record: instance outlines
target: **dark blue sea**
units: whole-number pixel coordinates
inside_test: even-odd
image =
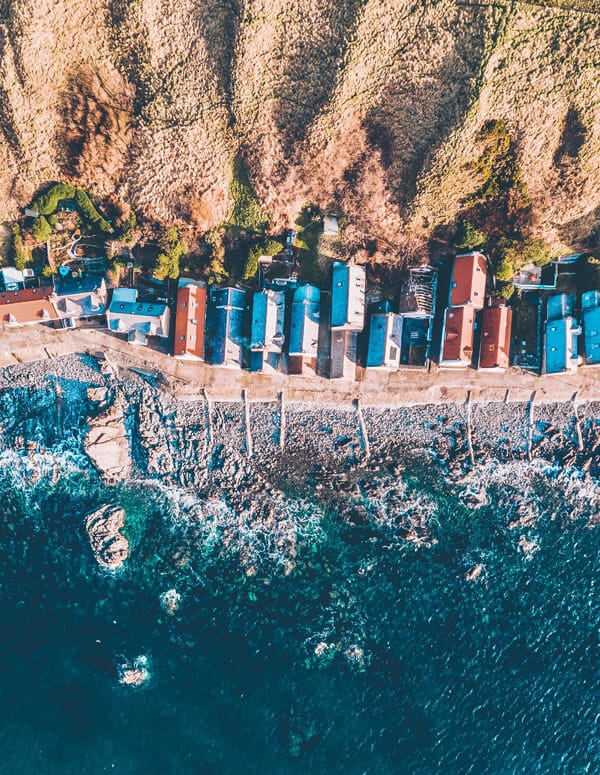
[[[415,773],[589,773],[600,772],[600,581],[600,527],[596,527],[598,484],[576,473],[525,464],[492,475],[482,471],[475,487],[479,500],[465,498],[464,483],[454,485],[436,468],[409,465],[398,495],[425,515],[426,529],[415,536],[387,505],[361,498],[361,520],[342,519],[324,493],[289,493],[289,542],[283,549],[215,503],[188,508],[179,496],[143,482],[108,489],[89,471],[67,466],[59,475],[17,482],[5,459],[1,481],[0,583],[2,614],[0,618],[0,773]],[[131,554],[122,570],[112,573],[97,565],[85,533],[83,516],[106,501],[125,507]],[[139,687],[121,685],[116,665],[139,656],[147,658],[149,678]],[[179,608],[170,614],[160,602],[167,589],[181,595]],[[534,519],[518,522],[527,509]]]

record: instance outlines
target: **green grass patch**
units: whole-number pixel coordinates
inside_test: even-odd
[[[240,153],[233,160],[231,181],[228,189],[232,207],[227,224],[258,233],[265,231],[269,223],[269,219],[258,198],[250,181],[246,165]]]

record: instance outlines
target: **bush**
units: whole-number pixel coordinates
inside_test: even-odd
[[[175,279],[180,275],[180,260],[188,249],[187,245],[180,237],[177,227],[172,226],[166,229],[159,239],[159,244],[161,251],[158,256],[153,272],[153,276],[161,280],[168,278]]]
[[[272,239],[268,239],[262,248],[262,255],[270,256],[274,256],[278,254],[282,251],[284,247],[283,243]]]
[[[52,228],[45,216],[41,215],[35,218],[31,230],[31,232],[34,239],[39,242],[44,242],[48,240],[52,234]]]
[[[234,160],[232,168],[232,174],[229,193],[232,204],[232,209],[228,220],[230,224],[255,232],[262,232],[268,225],[268,217],[261,205],[250,181],[246,167],[242,157],[238,154]]]
[[[514,266],[510,258],[504,255],[498,264],[496,269],[495,274],[498,279],[502,281],[507,281],[511,279],[515,272]]]
[[[250,248],[242,276],[245,281],[255,276],[258,270],[258,258],[264,254],[260,246],[254,246]]]
[[[16,268],[22,271],[30,260],[31,256],[29,251],[24,245],[21,228],[17,222],[12,227],[12,241],[10,253],[10,259],[15,268]]]
[[[73,198],[75,195],[75,187],[65,183],[56,183],[44,194],[36,198],[30,207],[35,210],[41,215],[49,215],[55,212],[58,206],[59,200]]]
[[[117,233],[117,239],[122,242],[129,244],[133,242],[135,238],[135,230],[137,226],[137,217],[135,212],[131,211],[128,217],[123,221]]]
[[[506,283],[497,289],[497,296],[504,299],[509,300],[514,294],[516,289],[514,283]]]
[[[109,222],[104,218],[103,218],[94,205],[89,196],[83,189],[76,189],[75,194],[75,198],[78,206],[82,213],[91,225],[97,228],[104,233],[109,233],[113,230]]]
[[[473,250],[482,246],[486,242],[487,238],[485,233],[475,228],[469,221],[464,220],[459,222],[454,241],[455,248],[462,250]]]

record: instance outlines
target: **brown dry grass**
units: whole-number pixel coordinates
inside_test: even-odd
[[[253,184],[275,227],[291,225],[302,204],[339,205],[349,218],[345,249],[386,261],[419,256],[433,227],[451,221],[478,184],[471,164],[478,157],[478,133],[488,119],[504,119],[517,145],[523,176],[534,204],[536,229],[556,245],[578,245],[597,225],[600,157],[599,16],[573,9],[594,10],[592,0],[555,0],[551,3],[459,2],[452,0],[244,0],[62,0],[13,0],[0,31],[0,217],[12,218],[40,184],[66,174],[128,199],[150,218],[167,221],[192,219],[199,229],[208,229],[226,218],[232,161],[240,149],[247,160]],[[570,148],[568,116],[576,115],[580,141],[575,154],[560,151]]]

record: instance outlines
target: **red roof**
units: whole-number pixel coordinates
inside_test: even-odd
[[[453,265],[450,292],[450,307],[454,307],[469,304],[478,309],[483,308],[485,298],[487,266],[485,256],[477,251],[467,254],[456,256]]]
[[[493,306],[484,308],[482,315],[482,329],[479,363],[480,368],[507,368],[509,364],[511,330],[512,318],[512,309],[505,306]]]
[[[42,297],[36,301],[17,301],[0,307],[0,322],[3,324],[22,324],[43,322],[55,319],[59,317],[53,306],[48,300]]]
[[[454,307],[447,308],[445,315],[444,335],[441,362],[463,362],[467,364],[471,362],[473,349],[475,310],[472,306]]]
[[[38,301],[41,299],[47,299],[53,294],[54,290],[51,285],[38,288],[24,289],[13,291],[0,292],[0,305],[9,304],[13,304],[19,302],[27,302]]]
[[[205,320],[207,292],[205,287],[193,284],[178,287],[175,327],[174,355],[179,357],[187,355],[202,359],[204,355]]]

